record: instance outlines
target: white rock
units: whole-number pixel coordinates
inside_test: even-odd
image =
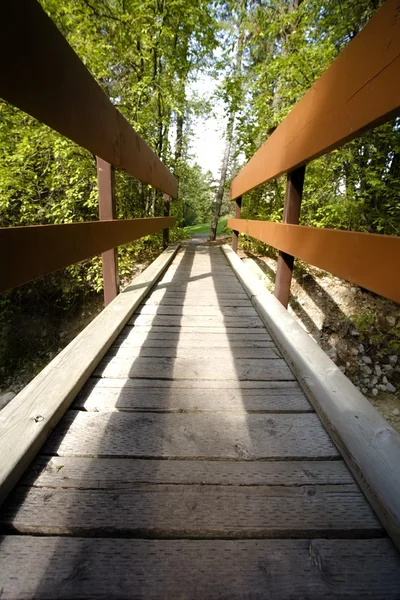
[[[386,388],[387,392],[391,393],[395,393],[396,391],[396,389],[389,381],[386,386]]]
[[[363,387],[361,391],[362,391],[363,394],[367,393],[368,389],[367,391],[367,388]]]
[[[395,326],[396,322],[396,318],[392,316],[388,316],[387,315],[386,320],[390,326]]]
[[[350,352],[351,352],[351,355],[356,356],[357,356],[359,352],[358,349],[354,348],[352,348]]]
[[[400,414],[400,410],[397,408],[393,410],[392,413],[395,416],[399,416]]]
[[[366,365],[362,367],[361,370],[363,374],[363,375],[368,376],[372,374],[372,369]]]
[[[389,357],[389,363],[392,367],[396,366],[396,365],[398,361],[398,357],[396,355],[392,355],[390,356]]]
[[[328,357],[335,362],[337,359],[337,351],[335,347],[331,347],[326,353]]]
[[[365,351],[364,345],[361,342],[358,347],[358,349],[360,353],[364,353]]]
[[[340,366],[339,367],[339,368],[343,374],[346,372],[346,367],[342,365]]]
[[[352,329],[354,330],[351,330],[350,334],[355,337],[358,337],[360,335],[358,331],[356,329]]]
[[[378,382],[378,377],[373,377],[372,382],[373,385],[376,385]]]
[[[386,391],[386,385],[384,384],[381,384],[377,385],[377,388],[381,390],[382,391]]]
[[[387,384],[388,382],[387,378],[388,377],[384,376],[382,378],[382,383]]]
[[[376,364],[374,367],[375,374],[379,377],[382,375],[382,370],[379,364]]]
[[[377,388],[373,388],[372,391],[372,395],[375,396],[378,394],[378,390]]]
[[[1,396],[0,397],[0,409],[4,408],[16,395],[14,392],[8,392]]]
[[[366,364],[370,365],[371,363],[372,365],[372,359],[368,356],[363,356],[361,360]]]
[[[390,365],[383,365],[383,370],[387,373],[389,373],[393,371],[393,367]]]

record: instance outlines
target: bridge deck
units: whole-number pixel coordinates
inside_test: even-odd
[[[0,522],[4,536],[0,548],[0,596],[6,598],[130,598],[137,597],[240,598],[399,598],[400,566],[398,555],[270,336],[219,248],[194,244],[181,251],[113,345],[1,511]]]

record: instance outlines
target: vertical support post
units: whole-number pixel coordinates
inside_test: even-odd
[[[100,220],[112,220],[116,218],[115,187],[114,169],[110,164],[99,157],[96,157],[97,165],[98,188],[99,194],[99,216]],[[102,263],[104,296],[104,303],[106,307],[119,293],[119,285],[118,262],[117,247],[102,253]]]
[[[168,217],[170,214],[170,199],[169,195],[165,194],[164,195],[164,217]],[[169,243],[169,228],[165,228],[164,230],[163,228],[163,248],[165,249],[168,247]]]
[[[283,223],[295,224],[299,223],[300,212],[305,172],[305,166],[303,166],[288,173],[283,216]],[[288,305],[294,260],[293,256],[280,251],[278,256],[277,269],[274,294],[286,309]]]
[[[241,196],[235,199],[235,218],[240,219],[241,217],[241,212],[242,198]],[[235,253],[237,253],[238,241],[239,236],[239,232],[233,229],[232,234],[232,248]]]

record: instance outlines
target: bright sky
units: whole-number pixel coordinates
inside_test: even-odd
[[[194,162],[197,162],[202,168],[204,172],[211,171],[216,179],[218,179],[220,171],[224,148],[224,140],[223,136],[226,124],[222,102],[213,101],[213,112],[209,114],[206,118],[196,118],[192,126],[193,132],[193,136],[191,146],[191,152],[194,156]],[[207,75],[202,75],[197,81],[190,86],[191,92],[209,99],[219,83],[214,79]]]

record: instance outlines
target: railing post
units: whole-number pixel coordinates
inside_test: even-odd
[[[164,217],[169,217],[170,213],[170,197],[168,194],[164,194]],[[163,228],[163,248],[165,249],[168,247],[169,243],[169,228],[165,228],[164,230]]]
[[[240,195],[235,201],[235,218],[240,219],[241,217],[241,212],[242,198]],[[235,253],[237,253],[238,241],[239,236],[239,232],[233,229],[232,234],[232,248]]]
[[[111,220],[116,219],[115,186],[114,169],[109,163],[96,156],[97,164],[98,190],[99,192],[99,216],[100,220]],[[106,307],[119,293],[119,285],[118,262],[117,247],[102,253],[102,264],[104,297],[104,303]]]
[[[305,166],[302,166],[289,173],[288,172],[283,217],[283,223],[295,224],[299,224],[300,211],[305,173]],[[274,293],[277,298],[286,309],[288,305],[294,260],[293,256],[280,251],[278,258]]]

